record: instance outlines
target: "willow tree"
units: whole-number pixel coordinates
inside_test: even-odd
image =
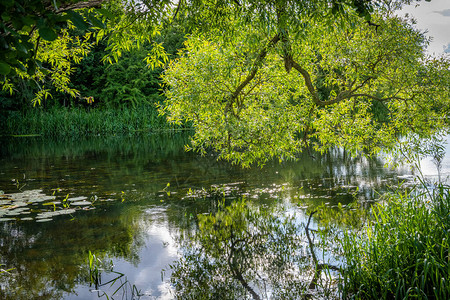
[[[74,97],[83,97],[70,83],[70,76],[74,71],[74,66],[82,60],[96,43],[101,42],[107,45],[104,61],[110,63],[116,62],[123,53],[140,47],[146,43],[153,46],[145,60],[149,67],[162,66],[168,59],[162,44],[157,42],[161,29],[172,26],[175,19],[183,24],[185,28],[194,28],[204,32],[211,28],[228,29],[230,17],[247,23],[252,22],[256,15],[260,22],[274,23],[265,9],[275,6],[289,5],[288,12],[297,13],[299,9],[311,11],[315,9],[322,10],[324,5],[329,19],[341,13],[345,7],[352,7],[361,15],[370,18],[370,12],[379,0],[310,0],[283,2],[263,0],[242,1],[236,0],[115,0],[5,0],[0,2],[0,86],[10,93],[21,93],[20,83],[27,82],[36,92],[35,103],[39,103],[42,99],[51,96],[48,90],[52,89],[69,94]],[[301,18],[293,17],[298,26]]]
[[[435,58],[427,56],[425,51],[429,40],[423,33],[414,28],[412,20],[400,18],[393,13],[404,1],[342,1],[338,7],[333,1],[258,1],[246,0],[206,9],[206,14],[214,12],[203,26],[211,29],[198,31],[189,37],[179,59],[171,62],[163,77],[166,87],[167,101],[161,109],[172,123],[191,122],[196,131],[192,139],[192,148],[202,153],[212,149],[218,153],[218,157],[246,166],[256,162],[262,164],[273,157],[281,160],[293,158],[301,151],[312,148],[323,152],[336,144],[354,152],[363,151],[370,154],[395,145],[398,137],[414,133],[420,136],[431,136],[447,126],[450,90],[449,60],[443,57]]]

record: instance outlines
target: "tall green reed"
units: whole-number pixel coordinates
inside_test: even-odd
[[[53,108],[47,111],[40,109],[31,110],[24,113],[20,113],[10,114],[7,119],[5,127],[0,134],[9,135],[17,135],[38,134],[43,136],[68,137],[77,137],[91,135],[131,134],[139,131],[148,132],[154,131],[179,129],[180,127],[169,125],[153,106],[147,105],[134,108],[112,109],[95,109],[87,110],[83,108]]]
[[[384,200],[373,207],[371,219],[361,231],[349,231],[344,233],[343,244],[344,255],[347,264],[342,275],[342,284],[343,298],[370,299],[407,299],[411,298],[426,299],[450,299],[450,267],[449,263],[450,235],[450,187],[439,184],[432,190],[421,190],[417,188],[409,192],[399,192],[385,196]]]

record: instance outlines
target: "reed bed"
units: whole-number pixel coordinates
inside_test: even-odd
[[[8,116],[1,134],[6,135],[25,135],[36,134],[48,137],[78,137],[92,135],[103,135],[126,134],[142,131],[153,132],[151,131],[180,129],[179,127],[171,126],[165,121],[164,117],[160,116],[154,107],[148,105],[134,108],[114,109],[96,109],[74,108],[70,109],[64,108],[57,108],[46,111],[41,109],[31,110],[24,113],[13,113]]]
[[[391,194],[378,204],[373,207],[373,218],[359,231],[349,231],[344,234],[343,245],[344,254],[347,264],[343,273],[342,298],[367,299],[450,299],[450,267],[449,263],[450,235],[450,187],[442,185],[438,185],[431,190],[429,189]]]

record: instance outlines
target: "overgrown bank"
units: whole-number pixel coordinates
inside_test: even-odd
[[[169,125],[166,121],[164,117],[159,115],[156,109],[150,105],[142,105],[136,108],[108,109],[101,109],[69,108],[63,107],[47,110],[39,109],[29,110],[25,112],[11,111],[8,116],[2,120],[0,135],[23,135],[36,134],[48,137],[81,137],[91,135],[105,135],[132,134],[136,132],[151,132],[165,130],[181,130],[185,128],[179,126]]]
[[[343,275],[344,298],[371,299],[450,299],[450,258],[449,254],[450,246],[450,190],[448,186],[439,185],[435,190],[417,193],[389,195],[384,202],[376,205],[373,209],[373,217],[360,232],[346,232],[343,244],[343,249],[347,264]]]

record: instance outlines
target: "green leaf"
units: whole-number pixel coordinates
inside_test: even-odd
[[[7,7],[12,7],[14,4],[14,0],[2,0],[2,4]]]
[[[85,21],[83,17],[78,13],[74,11],[68,11],[67,14],[69,15],[70,19],[75,26],[80,30],[86,30],[89,26]]]
[[[27,47],[23,44],[17,41],[16,40],[15,46],[17,51],[21,52],[25,54],[29,53],[28,52],[28,51]]]
[[[6,13],[3,13],[1,16],[1,17],[4,22],[7,22],[11,20],[11,16]]]
[[[35,22],[32,17],[28,16],[24,16],[26,17],[22,17],[21,19],[24,24],[30,26],[35,24]]]
[[[24,65],[20,62],[19,63],[18,61],[17,66],[20,70],[25,72],[26,71],[27,71]]]
[[[3,75],[8,75],[10,73],[11,69],[11,68],[7,63],[1,62],[0,63],[0,74]]]
[[[96,27],[101,28],[105,28],[105,25],[98,19],[94,16],[93,15],[89,15],[88,18],[91,23]]]
[[[50,41],[54,41],[58,36],[53,29],[46,27],[44,27],[39,29],[39,33],[40,37],[44,39],[45,40]]]
[[[104,16],[109,19],[111,19],[111,20],[115,18],[114,16],[109,10],[100,8],[99,9],[95,9],[99,12]]]

